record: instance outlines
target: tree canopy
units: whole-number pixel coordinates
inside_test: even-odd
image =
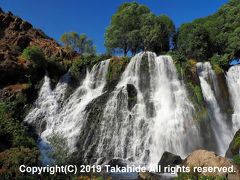
[[[64,33],[61,37],[61,41],[66,48],[71,51],[75,51],[79,53],[80,54],[95,54],[96,52],[96,48],[93,44],[92,40],[88,38],[86,34],[79,34],[75,32],[67,32],[69,33]]]
[[[197,19],[191,23],[185,24],[181,26],[178,33],[177,42],[177,47],[179,51],[189,58],[194,58],[200,61],[205,60],[216,55],[220,57],[224,57],[228,56],[231,57],[235,56],[239,54],[240,48],[240,18],[240,5],[239,0],[231,0],[219,9],[218,12],[212,15],[205,18],[201,18]]]
[[[170,18],[166,16],[161,15],[157,16],[151,13],[149,9],[145,6],[134,2],[125,3],[120,6],[117,11],[112,17],[110,26],[107,29],[105,35],[105,45],[109,51],[118,51],[123,52],[125,56],[130,50],[134,54],[139,51],[144,50],[154,51],[158,53],[169,50],[169,46],[172,36],[175,31],[174,25]]]

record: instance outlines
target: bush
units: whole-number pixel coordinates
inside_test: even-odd
[[[1,102],[0,105],[0,139],[1,139],[10,143],[9,145],[12,147],[19,147],[21,146],[31,148],[36,147],[36,144],[33,138],[29,137],[26,132],[24,127],[21,125],[19,121],[13,118],[12,110],[16,108],[14,103],[5,103]]]
[[[27,178],[23,172],[22,174],[19,170],[19,166],[21,165],[30,166],[36,166],[38,162],[39,153],[37,149],[36,148],[32,149],[20,147],[21,148],[12,148],[3,152],[0,153],[0,179],[11,179],[20,178],[20,176],[24,176],[24,178]]]
[[[194,180],[194,176],[192,174],[186,173],[179,173],[177,177],[176,176],[175,180]]]
[[[240,136],[236,137],[236,139],[234,139],[233,148],[235,149],[240,148]]]
[[[126,57],[120,57],[122,58],[114,57],[112,58],[111,58],[108,70],[107,76],[107,80],[110,81],[119,79],[119,78],[129,62],[130,58]]]
[[[79,79],[79,78],[83,72],[87,67],[91,68],[94,64],[99,63],[99,62],[110,58],[108,55],[101,55],[99,56],[91,55],[89,56],[80,56],[75,58],[73,62],[71,68],[70,66],[70,71],[72,75],[75,79]]]
[[[48,139],[52,147],[52,152],[50,152],[49,156],[53,158],[55,162],[55,164],[61,165],[63,164],[67,164],[70,159],[69,152],[68,143],[67,145],[67,140],[64,138],[59,134],[52,134]]]
[[[31,61],[33,62],[35,66],[40,67],[44,66],[45,62],[45,57],[43,51],[39,48],[35,46],[31,46],[33,47],[27,47],[27,48],[23,50],[22,57],[23,58],[26,60]]]
[[[188,84],[187,82],[187,87],[193,94],[195,96],[190,99],[194,102],[195,105],[197,103],[199,105],[203,105],[203,98],[201,88],[199,85],[194,85],[193,83],[189,82]]]
[[[213,67],[213,69],[217,75],[218,74],[223,73],[223,71],[222,67],[226,66],[227,64],[227,62],[224,62],[227,60],[223,59],[225,58],[218,55],[214,55],[214,56],[210,58],[210,61]]]
[[[237,165],[240,165],[240,155],[237,155],[233,156],[233,163]]]

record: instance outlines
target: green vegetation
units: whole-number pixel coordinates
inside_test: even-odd
[[[210,58],[211,62],[218,65],[217,71],[221,70],[218,67],[225,68],[229,59],[235,56],[239,58],[240,52],[240,23],[239,19],[240,13],[240,5],[238,0],[230,0],[230,2],[221,7],[216,14],[203,18],[198,19],[190,23],[182,25],[179,30],[177,40],[177,49],[182,53],[188,58],[193,58],[199,61],[205,61]]]
[[[107,76],[107,80],[109,81],[118,80],[120,77],[122,72],[123,72],[127,65],[130,59],[131,58],[125,57],[120,58],[116,57],[112,57],[114,58],[111,58],[108,70]]]
[[[67,50],[71,51],[75,51],[80,54],[83,55],[91,55],[96,53],[96,48],[93,44],[92,40],[89,39],[86,34],[83,34],[79,35],[78,33],[74,32],[67,32],[69,33],[64,33],[61,37],[61,41],[66,48]]]
[[[100,56],[93,55],[89,55],[87,56],[79,56],[74,59],[71,68],[70,66],[70,71],[72,75],[75,79],[79,79],[79,78],[81,75],[82,71],[88,67],[92,67],[95,64],[101,61],[106,60],[110,58],[110,56],[106,55],[98,55]]]
[[[194,96],[191,98],[196,98],[196,99],[192,101],[197,102],[198,105],[203,105],[203,97],[201,89],[202,88],[198,85],[194,85],[193,83],[189,82],[187,85],[188,89],[192,90],[190,91],[193,92]]]
[[[237,165],[240,165],[240,155],[237,155],[233,156],[233,163]]]
[[[32,166],[37,164],[38,160],[38,156],[39,154],[36,148],[36,144],[34,139],[28,135],[25,127],[21,123],[18,119],[22,119],[26,115],[22,112],[22,108],[26,103],[26,97],[22,94],[17,94],[13,101],[0,102],[0,143],[1,141],[0,148],[0,178],[6,178],[11,179],[17,176],[22,176],[25,174],[20,174],[18,167],[22,164],[28,165]]]
[[[210,55],[209,56],[210,43],[209,36],[207,32],[203,27],[199,25],[200,26],[190,24],[186,24],[181,26],[179,32],[177,42],[177,49],[182,53],[188,58],[190,59],[192,58],[200,60],[198,61],[203,61],[207,59]]]
[[[50,157],[54,158],[55,164],[60,165],[67,164],[67,161],[68,163],[70,157],[68,153],[69,153],[69,150],[68,145],[66,139],[65,139],[59,134],[55,134],[51,135],[51,137],[47,138],[53,148],[53,150],[50,154]]]
[[[22,173],[19,171],[19,167],[20,165],[31,166],[36,166],[38,163],[38,159],[39,153],[37,149],[35,148],[32,149],[21,147],[17,148],[12,148],[0,153],[0,178],[3,179],[15,179],[16,177],[19,178],[24,176],[24,179],[30,178],[31,177],[25,174],[26,173]]]
[[[116,13],[112,17],[111,23],[106,32],[105,37],[105,45],[109,52],[114,52],[118,51],[123,52],[125,57],[130,50],[133,55],[142,50],[146,50],[153,51],[157,53],[169,50],[170,39],[172,38],[175,31],[175,28],[173,23],[169,17],[163,15],[157,16],[151,13],[149,9],[145,6],[139,4],[135,2],[125,3],[121,5]]]
[[[188,173],[179,173],[177,177],[176,176],[175,180],[194,180],[194,176],[192,174]]]
[[[235,149],[239,149],[240,147],[240,136],[239,136],[235,138],[233,144],[233,148]]]
[[[177,175],[179,176],[174,179],[177,180],[196,180],[194,179],[203,180],[227,180],[227,178],[218,176],[207,176],[201,175],[197,176],[193,175],[190,173],[180,173]]]
[[[1,102],[0,105],[0,138],[3,142],[7,140],[4,138],[7,138],[9,142],[6,142],[6,145],[12,147],[20,147],[18,146],[28,147],[32,148],[36,146],[34,139],[26,135],[25,129],[20,123],[18,120],[14,119],[12,112],[16,112],[21,113],[16,110],[17,107],[16,104],[12,103],[5,103]]]
[[[31,46],[33,47],[27,47],[27,48],[23,50],[22,57],[23,59],[31,61],[34,63],[34,66],[39,67],[45,66],[44,65],[45,61],[45,57],[43,51],[39,48],[35,46]]]

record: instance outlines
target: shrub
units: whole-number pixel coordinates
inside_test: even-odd
[[[12,112],[11,110],[15,109],[15,104],[11,103],[2,103],[4,102],[0,103],[0,138],[3,137],[10,138],[8,139],[4,139],[10,141],[12,147],[20,147],[20,146],[32,148],[37,146],[33,138],[30,137],[26,134],[25,129],[20,123],[20,122],[14,119],[13,116]]]
[[[129,62],[130,58],[126,57],[120,57],[122,58],[116,57],[112,57],[114,58],[111,58],[108,70],[107,76],[107,80],[111,81],[113,80],[117,80],[121,75],[121,74],[124,70]]]
[[[27,48],[23,50],[22,57],[26,60],[31,61],[33,62],[35,66],[40,67],[44,66],[45,58],[43,51],[39,48],[35,46],[31,46],[33,47],[27,47]]]
[[[77,79],[78,79],[83,72],[83,70],[84,70],[88,67],[92,68],[91,67],[95,64],[98,63],[103,60],[105,60],[111,58],[107,55],[101,55],[99,56],[92,55],[88,56],[80,56],[75,58],[73,62],[71,68],[70,66],[70,71],[74,78]]]
[[[179,173],[177,177],[176,176],[175,180],[194,180],[194,176],[192,174],[188,173]]]
[[[57,164],[59,165],[68,163],[68,161],[70,158],[69,154],[69,150],[67,142],[68,141],[59,134],[52,134],[48,139],[52,147],[52,152],[49,153],[49,156],[53,158],[55,162],[55,164]]]
[[[195,85],[191,82],[188,82],[187,84],[187,88],[193,93],[194,97],[191,98],[195,105],[197,103],[198,105],[202,105],[203,103],[203,98],[201,89],[199,85]]]
[[[21,148],[12,148],[3,152],[0,153],[0,179],[11,179],[20,178],[20,176],[24,176],[24,178],[26,178],[26,174],[22,173],[19,171],[19,167],[20,165],[31,166],[36,166],[38,162],[38,158],[39,154],[38,150],[36,148],[32,149],[20,147]]]
[[[235,141],[234,139],[233,148],[235,149],[240,148],[240,136],[239,136],[237,137],[236,137]]]
[[[239,165],[240,165],[240,155],[235,155],[234,157],[233,155],[233,160],[234,164]]]

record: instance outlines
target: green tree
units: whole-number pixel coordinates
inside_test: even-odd
[[[169,50],[169,45],[175,31],[174,23],[168,17],[163,15],[157,16],[151,13],[149,9],[146,6],[138,4],[135,2],[130,3],[125,3],[119,7],[118,11],[112,17],[111,24],[107,29],[105,35],[105,45],[110,52],[118,51],[123,52],[125,56],[130,50],[133,55],[142,50],[146,50],[153,51],[157,53]]]
[[[240,37],[240,19],[239,21],[240,13],[240,5],[239,0],[230,0],[227,4],[223,5],[218,11],[218,12],[212,15],[205,18],[200,18],[195,20],[191,23],[185,24],[181,26],[178,33],[177,42],[177,47],[179,51],[180,51],[189,58],[194,58],[207,60],[207,58],[215,56],[215,63],[216,61],[216,56],[218,59],[217,61],[221,67],[226,66],[229,59],[234,56],[240,57]]]
[[[193,58],[198,60],[199,61],[203,61],[208,59],[210,55],[211,51],[211,44],[208,32],[204,27],[197,25],[190,24],[186,24],[182,26],[181,27],[179,31],[177,43],[178,50],[182,53],[188,58]]]
[[[157,54],[164,51],[168,51],[170,47],[170,42],[173,37],[175,31],[175,27],[171,19],[164,15],[156,16],[153,14],[148,14],[143,18],[141,32],[142,37],[143,41],[144,50],[147,50],[156,52]]]
[[[64,33],[61,37],[61,41],[67,49],[71,51],[75,51],[81,54],[88,55],[97,53],[96,52],[96,48],[93,44],[92,40],[89,39],[86,34],[82,34],[80,36],[78,33],[74,32],[67,32],[69,33]]]
[[[239,55],[240,51],[240,27],[237,28],[233,31],[235,32],[232,32],[229,36],[228,41],[227,52],[229,53],[238,54],[239,57],[240,53]]]
[[[122,51],[125,55],[131,50],[132,50],[134,54],[137,50],[138,51],[141,45],[139,45],[140,38],[139,34],[139,30],[141,27],[141,20],[144,15],[150,13],[150,11],[146,6],[137,4],[136,2],[133,2],[129,3],[125,3],[123,4],[119,7],[117,12],[112,17],[110,26],[107,29],[105,35],[105,46],[112,51],[112,50],[117,51]]]

